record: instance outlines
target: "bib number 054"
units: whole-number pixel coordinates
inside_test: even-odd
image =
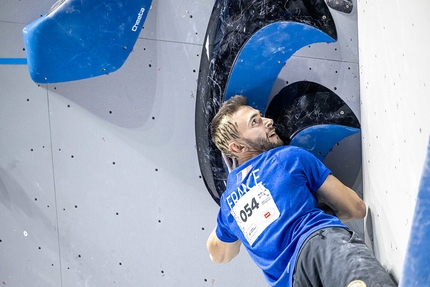
[[[255,198],[254,196],[250,204],[249,203],[245,204],[244,209],[240,210],[240,217],[244,223],[245,222],[246,222],[250,216],[251,217],[253,214],[253,210],[258,209],[260,205]]]
[[[231,214],[234,218],[248,243],[252,246],[261,233],[273,222],[281,215],[272,197],[271,192],[260,183],[253,187],[244,195],[243,195],[231,210]]]

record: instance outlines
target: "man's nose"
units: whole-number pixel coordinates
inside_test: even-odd
[[[263,118],[264,123],[266,127],[270,127],[273,126],[274,121],[272,119],[268,118]]]

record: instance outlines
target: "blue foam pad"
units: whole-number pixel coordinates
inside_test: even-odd
[[[31,23],[23,29],[23,35],[27,58],[29,72],[32,79],[37,83],[53,83],[64,82],[89,78],[113,72],[119,69],[127,59],[137,39],[147,15],[152,1],[148,0],[59,0],[51,9],[48,14]]]

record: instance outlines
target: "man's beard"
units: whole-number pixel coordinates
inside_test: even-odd
[[[284,144],[282,140],[278,138],[278,142],[272,142],[268,139],[267,138],[259,137],[258,139],[252,140],[243,138],[243,139],[248,146],[249,146],[251,150],[256,151],[264,152],[269,150],[283,145]]]

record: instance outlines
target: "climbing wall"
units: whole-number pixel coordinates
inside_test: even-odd
[[[263,276],[244,251],[228,265],[217,265],[210,262],[205,246],[207,237],[214,227],[218,208],[203,182],[198,160],[194,125],[198,76],[206,30],[214,1],[154,1],[133,51],[122,68],[114,73],[90,79],[64,83],[41,85],[34,83],[29,76],[22,34],[22,28],[48,12],[55,0],[20,1],[2,0],[0,4],[0,285],[8,286],[266,286]],[[337,77],[318,77],[318,81],[339,93],[349,91],[341,79],[360,75],[360,108],[353,111],[361,116],[361,137],[363,148],[363,194],[370,211],[365,222],[365,235],[376,256],[395,277],[401,277],[413,215],[429,137],[430,121],[426,107],[430,106],[427,68],[430,62],[425,43],[430,43],[428,32],[430,5],[424,0],[411,6],[408,2],[384,0],[377,2],[358,0],[351,15],[358,15],[358,32],[359,54],[341,54],[345,49],[328,49],[322,56],[310,57],[316,46],[306,47],[293,57],[291,63],[305,59],[310,64],[301,68],[307,77],[333,74]],[[284,69],[271,94],[298,77],[288,73],[290,66]],[[332,12],[337,22],[350,21],[350,16]],[[329,67],[323,65],[324,57],[335,60],[334,55],[343,61],[332,61]],[[340,32],[343,40],[342,45],[348,43],[348,32]],[[337,158],[330,155],[329,160],[334,164]],[[350,183],[361,189],[359,181]]]

